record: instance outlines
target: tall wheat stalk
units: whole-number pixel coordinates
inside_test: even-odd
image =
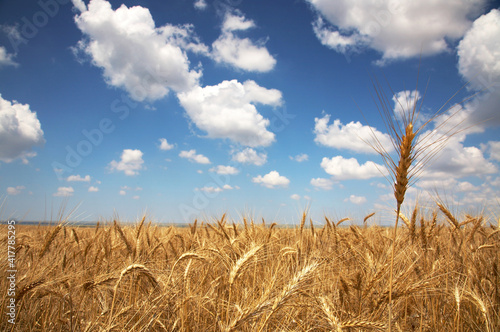
[[[388,97],[385,93],[378,80],[374,79],[373,84],[378,101],[377,107],[380,114],[390,135],[393,148],[396,152],[396,156],[391,155],[389,148],[382,145],[372,130],[372,136],[373,142],[367,142],[383,159],[390,175],[387,179],[391,183],[396,201],[396,218],[392,236],[392,242],[390,258],[390,267],[388,309],[388,330],[391,331],[392,309],[392,296],[394,255],[398,224],[403,203],[407,189],[413,184],[421,173],[424,167],[444,146],[451,137],[459,132],[456,125],[446,129],[442,128],[448,125],[448,120],[460,111],[461,107],[448,114],[448,118],[439,124],[431,131],[424,135],[422,133],[430,123],[470,98],[448,107],[449,102],[461,89],[445,102],[441,108],[416,128],[425,95],[420,96],[418,90],[419,85],[418,72],[415,91],[418,93],[413,97],[407,92],[405,96],[406,101],[402,103],[399,98],[395,98],[398,106],[403,110],[398,119]],[[391,88],[391,97],[397,96]],[[440,128],[444,133],[437,134]]]

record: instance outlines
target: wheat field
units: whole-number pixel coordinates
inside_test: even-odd
[[[295,228],[282,228],[264,221],[244,220],[232,221],[223,216],[217,219],[193,222],[189,227],[164,227],[144,218],[136,223],[102,222],[94,227],[78,227],[62,222],[54,226],[17,226],[16,262],[18,271],[16,325],[11,325],[3,318],[0,328],[4,331],[373,331],[388,330],[389,282],[393,229],[371,224],[372,213],[359,222],[346,219],[311,221],[305,212]],[[404,225],[398,229],[395,245],[391,324],[394,331],[500,331],[500,229],[496,220],[486,220],[485,216],[454,215],[440,203],[433,212],[425,212],[417,206],[409,216],[400,215]],[[0,314],[5,318],[7,301],[4,297]],[[7,278],[0,278],[1,289],[7,289]],[[0,240],[6,248],[7,237]],[[2,272],[8,269],[2,260]]]

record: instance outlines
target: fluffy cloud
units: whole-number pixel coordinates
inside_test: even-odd
[[[122,4],[118,9],[113,10],[110,3],[104,0],[91,0],[87,8],[81,1],[74,0],[75,7],[82,12],[74,18],[77,26],[86,37],[77,44],[77,50],[81,51],[90,56],[94,65],[103,69],[103,74],[108,84],[124,89],[130,94],[132,98],[139,101],[161,99],[172,89],[177,92],[187,90],[198,84],[201,73],[189,69],[190,64],[184,49],[202,53],[207,52],[207,47],[200,43],[193,32],[193,27],[189,25],[179,27],[168,25],[157,28],[149,10],[140,6],[129,8]]]
[[[199,10],[203,10],[206,9],[207,5],[206,1],[204,0],[196,0],[194,3],[194,7]]]
[[[498,117],[498,106],[500,102],[500,43],[498,43],[498,37],[500,34],[500,10],[494,9],[475,20],[471,29],[467,32],[457,48],[459,57],[458,66],[460,74],[471,84],[471,88],[479,91],[484,89],[485,91],[475,98],[472,104],[474,111],[471,115],[471,124],[487,120],[487,125],[500,125],[500,120]]]
[[[196,154],[196,150],[192,149],[193,150],[185,151],[181,151],[179,155],[181,158],[185,158],[193,162],[201,164],[209,164],[211,163],[209,159],[201,154]]]
[[[170,150],[174,148],[174,146],[173,144],[169,144],[165,138],[160,138],[159,140],[160,142],[159,149],[165,151]]]
[[[70,175],[66,180],[69,182],[74,182],[72,181],[79,182],[90,182],[91,178],[89,175],[87,175],[84,177],[83,178],[79,175]]]
[[[419,180],[416,184],[419,188],[427,190],[436,190],[436,189],[448,191],[455,187],[458,182],[456,179],[449,177],[440,177],[442,178],[428,179],[423,179]]]
[[[237,152],[233,153],[232,160],[240,163],[247,164],[252,164],[257,166],[261,166],[267,162],[267,154],[265,153],[257,153],[254,149],[250,148],[245,148],[244,150]]]
[[[140,150],[136,149],[135,150],[129,149],[124,149],[121,156],[121,160],[118,162],[114,160],[110,162],[109,166],[111,170],[124,171],[125,175],[130,176],[137,175],[142,168],[143,170],[143,164],[144,162],[142,158],[143,154]]]
[[[301,196],[300,198],[300,195],[296,194],[292,194],[290,197],[291,199],[296,200],[300,200]]]
[[[39,146],[44,144],[43,131],[42,132],[40,121],[38,120],[36,112],[31,112],[29,104],[21,104],[16,101],[11,102],[2,98],[0,94],[0,161],[9,162],[19,158],[25,163],[28,163],[27,158],[33,157],[37,154],[31,150],[33,146]]]
[[[200,188],[195,188],[195,191],[201,191],[209,194],[213,193],[217,193],[221,192],[225,190],[231,190],[240,188],[238,187],[233,187],[227,184],[226,184],[222,187],[207,186]]]
[[[330,190],[333,188],[333,184],[334,184],[332,180],[324,178],[312,178],[310,182],[312,186],[317,187],[315,188],[326,190]]]
[[[459,178],[469,176],[478,176],[492,174],[498,172],[498,168],[484,157],[483,153],[479,148],[472,146],[464,146],[463,141],[466,135],[458,135],[447,140],[445,145],[428,165],[427,164],[420,176],[424,178],[435,178],[446,177]]]
[[[260,183],[261,185],[271,189],[273,189],[276,187],[288,187],[290,181],[289,179],[285,177],[280,175],[277,171],[272,171],[267,174],[263,176],[259,175],[258,176],[253,178],[252,182],[256,183]]]
[[[246,38],[242,39],[234,35],[234,31],[241,30],[246,30],[255,26],[254,22],[246,19],[243,15],[227,12],[223,23],[221,36],[212,44],[213,52],[213,57],[216,62],[227,63],[237,68],[249,71],[266,72],[272,70],[277,61],[269,54],[266,46],[254,44],[250,39]]]
[[[351,122],[345,125],[341,123],[339,119],[334,120],[333,124],[329,124],[330,119],[330,115],[326,114],[321,118],[315,118],[314,134],[316,135],[314,141],[317,143],[322,145],[339,149],[348,149],[356,152],[369,153],[376,153],[374,149],[369,145],[374,143],[373,136],[374,134],[382,146],[389,152],[393,151],[391,140],[389,135],[379,132],[375,128],[368,126],[364,126],[359,122]]]
[[[448,40],[452,41],[461,38],[471,25],[470,18],[478,15],[486,0],[474,0],[463,2],[424,0],[418,2],[400,1],[360,0],[355,1],[347,0],[332,1],[328,0],[308,0],[319,15],[319,19],[313,24],[314,31],[321,43],[341,53],[357,52],[365,48],[371,48],[383,53],[382,62],[389,60],[416,56],[420,54],[428,55],[435,54],[449,50]],[[326,25],[322,18],[329,22],[332,26]]]
[[[500,161],[500,141],[489,141],[488,144],[490,156],[490,158],[496,160],[496,161]]]
[[[60,187],[56,190],[58,191],[52,195],[54,196],[59,197],[65,197],[72,196],[74,192],[74,189],[71,187]]]
[[[200,191],[208,193],[216,193],[221,192],[224,190],[220,187],[214,187],[206,186],[208,187],[197,188],[194,190],[199,191]]]
[[[500,46],[498,42],[498,36],[500,33],[500,11],[494,8],[491,12],[476,19],[473,24],[471,29],[467,32],[457,47],[459,59],[458,64],[460,73],[470,81],[474,88],[479,89],[487,88],[485,81],[489,76],[500,77],[500,65],[499,61],[500,53]]]
[[[239,170],[232,166],[229,166],[219,165],[209,170],[210,172],[214,172],[218,174],[227,175],[235,175],[239,173]]]
[[[300,162],[307,161],[309,157],[308,156],[308,155],[304,153],[302,154],[296,155],[295,157],[291,156],[289,156],[290,160],[294,160],[298,162]]]
[[[21,191],[25,189],[25,186],[18,186],[14,187],[8,187],[7,190],[6,189],[8,195],[17,195],[21,193]]]
[[[340,53],[357,52],[363,48],[368,42],[368,38],[359,34],[343,35],[338,31],[331,29],[324,21],[321,17],[318,17],[316,21],[313,24],[313,30],[316,36],[320,41],[324,45]]]
[[[88,192],[98,192],[99,190],[99,188],[94,186],[90,186],[88,189]]]
[[[246,19],[242,14],[238,12],[234,14],[230,12],[226,12],[224,20],[222,27],[222,30],[225,32],[241,30],[247,30],[255,27],[255,23],[251,20]]]
[[[18,64],[17,63],[13,61],[13,56],[12,54],[8,54],[5,47],[1,46],[0,47],[0,67],[5,66],[18,66]]]
[[[500,187],[500,175],[498,178],[497,176],[494,180],[490,179],[491,182],[489,183],[493,186]]]
[[[367,200],[366,197],[360,196],[350,195],[350,197],[349,198],[344,200],[346,202],[348,201],[354,204],[359,205],[366,203]]]
[[[415,105],[421,98],[419,91],[415,90],[411,91],[405,90],[395,93],[392,98],[395,106],[393,111],[395,115],[398,120],[402,121],[408,113],[409,110],[412,110]],[[417,107],[418,110],[418,104]]]
[[[178,95],[180,102],[190,118],[198,128],[207,132],[209,138],[226,138],[249,147],[268,146],[275,140],[275,135],[267,129],[271,121],[267,120],[257,111],[255,104],[277,106],[281,105],[282,97],[280,90],[262,88],[250,79],[242,84],[236,80],[230,80],[213,86],[197,87],[188,92],[183,92]]]
[[[330,159],[325,157],[322,159],[321,166],[325,171],[327,173],[331,175],[337,180],[362,179],[366,179],[383,176],[381,172],[386,172],[386,168],[371,161],[368,161],[361,166],[355,158],[346,159],[341,156],[337,156]]]

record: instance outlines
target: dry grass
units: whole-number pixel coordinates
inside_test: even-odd
[[[226,217],[210,222],[197,221],[185,228],[159,227],[144,219],[133,225],[115,222],[105,222],[94,228],[80,228],[67,225],[52,226],[17,226],[17,260],[18,272],[17,315],[15,327],[1,319],[0,330],[7,331],[381,331],[388,329],[388,298],[392,295],[392,327],[402,331],[500,331],[500,232],[483,216],[453,216],[459,227],[450,222],[449,211],[436,207],[435,213],[426,213],[416,207],[406,227],[400,227],[393,244],[392,229],[369,225],[368,218],[353,222],[364,226],[341,227],[342,219],[336,222],[326,217],[325,225],[314,220],[314,230],[306,226],[307,215],[303,215],[296,228],[288,229],[249,220],[227,221]],[[391,294],[388,282],[392,258],[394,263],[394,274]],[[7,300],[4,296],[0,312],[4,318]],[[7,289],[7,278],[1,278],[0,287]],[[5,248],[7,239],[5,235],[0,241]],[[4,260],[0,267],[5,272],[6,266]],[[396,254],[391,258],[392,246]]]

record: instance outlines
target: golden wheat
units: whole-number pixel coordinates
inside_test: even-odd
[[[54,227],[36,226],[19,226],[20,249],[16,255],[19,279],[17,315],[14,331],[21,331],[26,326],[32,326],[34,331],[71,330],[96,331],[112,330],[117,331],[274,331],[278,330],[345,331],[377,331],[387,329],[391,249],[395,247],[392,304],[392,325],[394,330],[496,331],[500,329],[500,288],[498,230],[485,215],[468,216],[463,220],[455,217],[459,224],[468,221],[458,231],[445,214],[427,213],[418,206],[422,241],[411,242],[410,228],[401,228],[394,243],[391,239],[393,229],[375,226],[363,227],[364,219],[352,220],[351,227],[339,227],[327,217],[322,228],[313,218],[314,232],[282,227],[270,222],[257,225],[247,219],[247,229],[238,229],[238,222],[225,217],[206,222],[199,220],[185,228],[144,225],[120,223],[123,239],[115,222],[101,222],[99,228],[71,227],[65,238],[62,226],[54,237]],[[123,238],[135,246],[136,256],[130,254]],[[11,330],[12,326],[0,319],[0,330]],[[5,315],[7,296],[0,308],[0,315]],[[5,278],[0,281],[0,287],[9,288]],[[50,243],[44,255],[39,256],[49,239]],[[221,227],[225,227],[229,242]]]

